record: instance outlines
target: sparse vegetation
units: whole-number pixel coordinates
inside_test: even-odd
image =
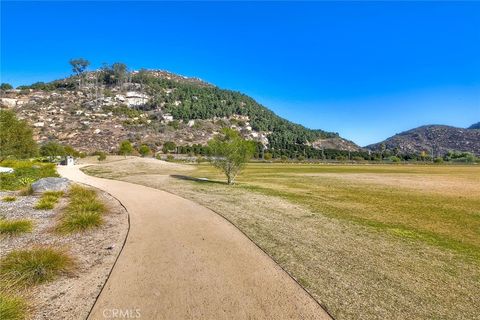
[[[105,205],[99,200],[95,191],[78,185],[73,185],[68,192],[69,202],[57,226],[57,231],[64,233],[70,233],[83,231],[100,226],[103,222],[102,215],[105,211]]]
[[[4,292],[0,292],[0,319],[5,320],[23,320],[27,319],[28,311],[28,306],[26,302],[23,298]]]
[[[53,141],[49,141],[41,146],[40,149],[40,155],[47,158],[52,162],[56,160],[57,158],[62,157],[66,155],[66,151],[64,146],[57,142]]]
[[[0,219],[0,234],[7,235],[17,235],[22,233],[31,232],[33,228],[33,224],[31,220],[23,219],[12,220],[10,219]]]
[[[228,184],[233,184],[237,175],[249,159],[253,157],[255,146],[253,142],[244,140],[239,134],[238,132],[228,128],[225,128],[222,135],[217,136],[208,143],[212,153],[211,162],[215,167],[221,169],[226,176]]]
[[[139,152],[142,157],[148,156],[151,152],[151,150],[149,146],[144,144],[145,145],[141,145],[139,149]]]
[[[17,198],[14,196],[6,196],[2,198],[2,201],[5,202],[12,202],[16,201]]]
[[[164,143],[162,147],[162,152],[165,154],[169,153],[175,150],[176,149],[176,145],[175,143],[171,141],[168,141]]]
[[[100,152],[96,153],[98,154],[97,160],[100,161],[105,161],[107,157],[106,153],[104,152]]]
[[[19,286],[29,286],[39,284],[53,280],[59,276],[72,271],[74,266],[74,261],[66,252],[47,247],[40,247],[38,248],[12,251],[0,260],[0,275],[2,278],[15,283]]]
[[[129,163],[112,165],[98,166],[85,169],[90,173],[167,190],[191,199],[215,210],[230,220],[292,275],[338,319],[460,319],[475,319],[478,313],[476,294],[479,290],[480,269],[478,227],[480,176],[478,166],[416,165],[332,165],[293,163],[249,163],[237,178],[237,186],[233,188],[217,182],[223,180],[223,174],[204,164],[180,167],[178,174],[209,180],[165,179],[156,178],[164,169],[161,165],[143,164],[136,168]],[[145,175],[146,167],[152,175]]]
[[[9,157],[23,159],[32,157],[36,155],[38,151],[37,145],[33,138],[33,133],[32,128],[28,125],[26,121],[18,120],[14,112],[13,111],[1,109],[0,112],[0,146],[1,144],[0,153],[0,162]]]
[[[33,195],[34,191],[31,184],[27,184],[27,185],[19,190],[19,195],[22,196],[26,196]]]
[[[28,189],[28,185],[41,178],[48,177],[57,177],[58,175],[55,168],[55,165],[50,163],[44,163],[33,161],[3,160],[0,165],[7,167],[12,167],[15,171],[12,173],[0,173],[0,190],[11,190]]]
[[[133,148],[131,142],[127,140],[125,140],[121,142],[119,148],[119,154],[125,156],[129,155],[133,152]]]
[[[63,196],[63,192],[61,191],[47,191],[42,194],[42,196],[38,202],[35,206],[35,209],[44,210],[49,210],[53,209],[56,203],[58,202],[59,198]]]

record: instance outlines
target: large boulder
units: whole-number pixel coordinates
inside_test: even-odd
[[[49,178],[43,178],[38,180],[31,185],[34,192],[56,191],[66,191],[70,185],[70,181],[66,178],[47,177]]]

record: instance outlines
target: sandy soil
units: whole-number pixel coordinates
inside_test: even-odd
[[[62,175],[79,182],[86,183],[107,191],[120,200],[130,213],[131,228],[126,244],[110,277],[91,314],[91,319],[104,319],[120,313],[139,316],[144,319],[330,319],[328,315],[315,300],[268,256],[230,223],[212,211],[193,202],[159,190],[129,183],[91,177],[84,174],[76,167],[63,167],[59,171]]]
[[[353,173],[344,174],[332,173],[320,173],[316,174],[299,174],[300,176],[311,177],[326,177],[338,179],[357,184],[362,183],[376,185],[383,185],[388,187],[401,188],[445,195],[467,195],[480,194],[480,177],[473,177],[469,180],[452,177],[452,175],[430,175],[427,179],[424,175],[416,174],[375,174],[361,173],[357,174]]]
[[[99,190],[99,198],[107,205],[108,211],[104,216],[104,225],[98,229],[82,233],[65,236],[55,234],[52,230],[67,200],[63,198],[53,210],[36,210],[32,208],[38,200],[40,196],[17,197],[16,202],[0,202],[0,211],[3,216],[14,219],[27,218],[34,221],[34,231],[20,236],[0,238],[0,258],[15,249],[37,246],[50,246],[66,250],[76,260],[77,268],[69,277],[61,277],[53,282],[38,286],[27,292],[33,310],[31,319],[42,320],[84,319],[86,318],[107,278],[120,251],[128,230],[128,219],[127,212],[116,199],[106,193]],[[13,194],[12,192],[0,192],[0,198],[6,195]]]

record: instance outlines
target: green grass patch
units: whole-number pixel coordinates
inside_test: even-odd
[[[34,191],[32,186],[30,185],[32,184],[29,184],[19,190],[19,195],[22,196],[26,196],[33,195]]]
[[[61,233],[71,233],[84,231],[93,228],[99,227],[103,222],[102,216],[106,209],[102,201],[99,200],[97,195],[94,190],[83,187],[77,185],[73,185],[68,192],[69,202],[57,227],[57,231]]]
[[[17,198],[14,196],[6,196],[2,198],[2,201],[5,202],[12,202],[16,201]]]
[[[55,164],[30,161],[6,160],[1,162],[1,166],[14,168],[14,173],[0,173],[0,190],[19,190],[28,186],[28,185],[41,178],[48,177],[58,177],[59,175],[56,171]]]
[[[480,199],[476,190],[472,186],[480,182],[480,167],[476,166],[382,165],[331,165],[309,164],[256,164],[249,164],[237,179],[237,188],[272,196],[277,196],[306,207],[317,213],[367,226],[379,231],[411,241],[420,241],[459,253],[480,263],[480,239],[477,234],[480,229]],[[194,177],[207,177],[211,180],[223,181],[223,176],[207,165],[199,165]],[[437,189],[446,184],[451,184],[452,188]],[[426,184],[423,188],[412,188],[416,185]],[[411,185],[404,182],[411,181]],[[465,188],[463,192],[457,191]]]
[[[33,228],[33,223],[31,220],[23,219],[14,220],[6,219],[0,219],[0,234],[7,235],[17,235],[23,233],[31,232]]]
[[[56,203],[58,202],[59,198],[63,196],[63,192],[61,191],[48,191],[43,193],[37,204],[36,204],[34,208],[40,210],[49,210],[53,209]]]
[[[0,319],[5,320],[22,320],[27,319],[28,311],[28,306],[26,302],[23,298],[13,295],[5,293],[0,293]]]
[[[0,274],[1,278],[16,284],[18,286],[28,286],[35,285],[51,281],[63,274],[71,272],[75,265],[73,260],[68,254],[63,251],[51,248],[36,248],[32,249],[12,251],[3,258],[0,262]]]

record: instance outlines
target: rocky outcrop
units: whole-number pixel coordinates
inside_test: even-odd
[[[352,152],[356,151],[360,151],[361,149],[360,147],[351,141],[337,137],[335,138],[331,138],[321,139],[317,140],[310,144],[315,148],[318,149],[332,149],[337,150],[352,151]]]
[[[69,179],[65,178],[61,178],[49,177],[48,178],[44,178],[40,179],[33,183],[32,184],[31,186],[34,192],[37,193],[48,191],[65,191],[69,188],[70,183]]]

